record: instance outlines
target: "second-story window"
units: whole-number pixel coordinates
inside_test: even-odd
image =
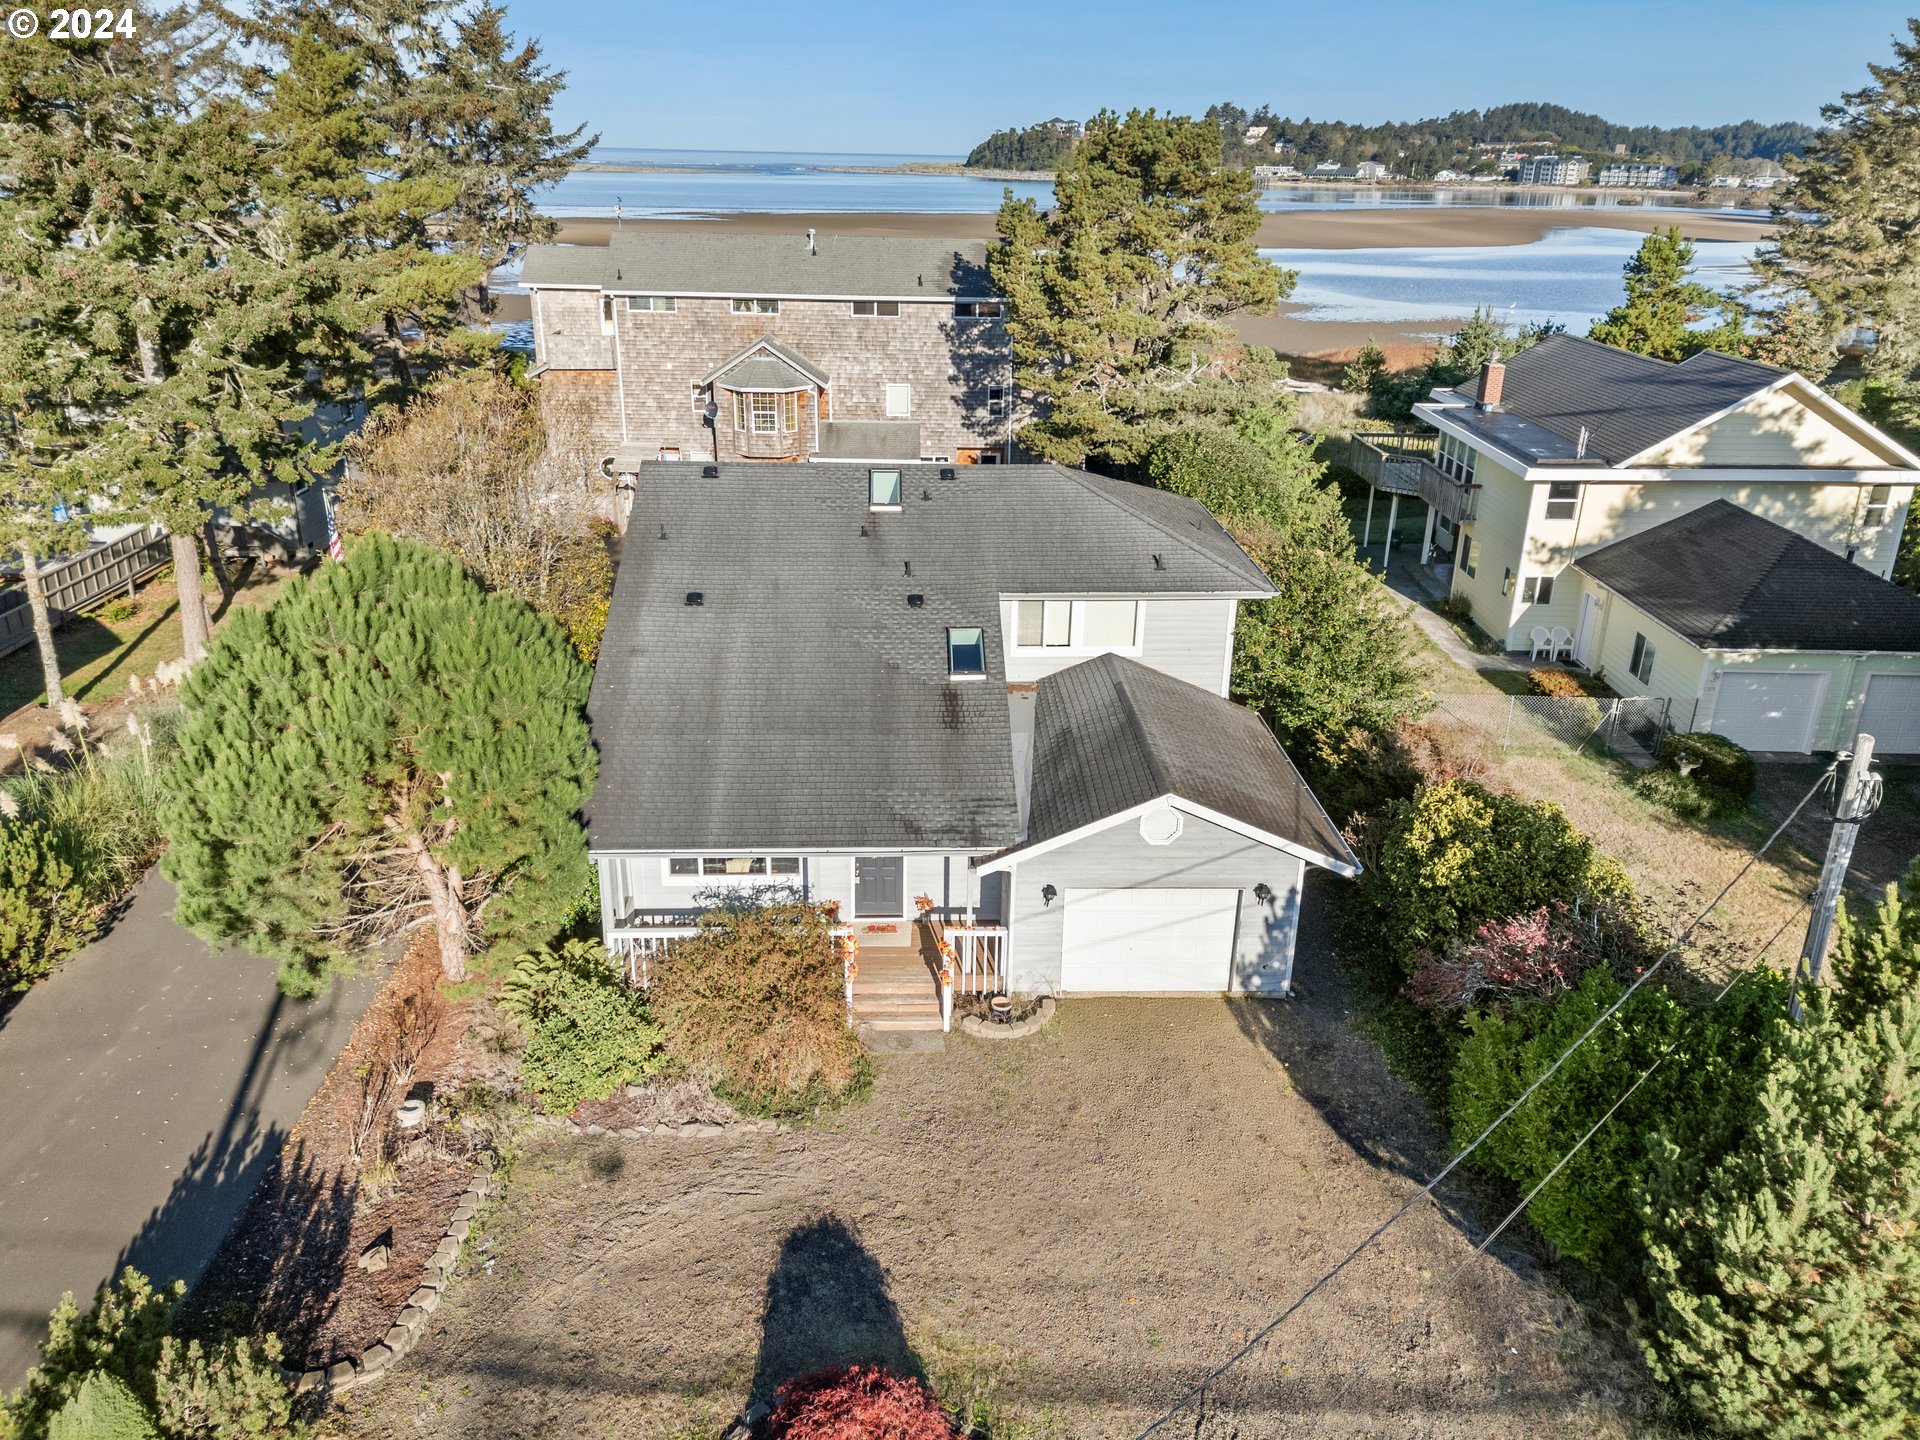
[[[677,308],[675,296],[628,296],[627,307],[630,311],[645,312],[674,312]]]
[[[851,303],[851,313],[857,317],[897,317],[900,313],[900,303],[895,301],[856,300]]]
[[[798,431],[800,407],[798,392],[733,392],[733,408],[734,428],[761,434]]]
[[[1002,301],[957,301],[954,308],[955,317],[961,319],[1000,319],[1003,314],[1003,305]]]
[[[1575,518],[1580,494],[1580,485],[1574,482],[1551,482],[1548,488],[1548,495],[1545,507],[1545,518],[1552,520],[1571,520]]]
[[[1470,446],[1450,435],[1442,434],[1436,443],[1435,466],[1452,478],[1463,483],[1469,483],[1473,479],[1475,463],[1475,452]]]
[[[1886,523],[1891,505],[1891,487],[1886,485],[1876,485],[1869,489],[1863,519],[1863,526],[1869,529],[1878,528]]]
[[[990,385],[987,391],[987,407],[989,416],[999,416],[1006,413],[1006,394],[1005,387],[998,385]]]
[[[601,307],[601,329],[603,334],[610,335],[615,334],[615,301],[613,296],[603,296]]]
[[[1015,647],[1025,649],[1130,650],[1139,644],[1140,603],[1133,600],[1046,600],[1034,599],[1015,602]]]
[[[757,298],[734,298],[729,302],[732,314],[779,314],[781,303],[778,299]]]

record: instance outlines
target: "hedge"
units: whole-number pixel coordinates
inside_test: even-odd
[[[1662,744],[1658,759],[1660,766],[1685,776],[1704,789],[1722,792],[1744,804],[1752,800],[1756,787],[1757,771],[1752,755],[1742,747],[1720,735],[1704,732],[1670,734]]]

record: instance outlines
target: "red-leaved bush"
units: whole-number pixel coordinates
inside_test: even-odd
[[[759,1433],[767,1440],[952,1440],[956,1433],[951,1419],[921,1381],[894,1374],[881,1366],[855,1366],[825,1370],[780,1386],[775,1406]]]
[[[1572,988],[1601,957],[1590,928],[1581,924],[1563,902],[1481,924],[1470,938],[1447,945],[1441,953],[1425,948],[1415,954],[1406,993],[1415,1004],[1433,1013],[1454,1014],[1471,1006],[1516,999],[1543,998]]]

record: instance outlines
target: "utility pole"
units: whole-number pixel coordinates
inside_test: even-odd
[[[1832,821],[1827,852],[1813,900],[1813,909],[1795,978],[1789,1013],[1796,1022],[1802,1018],[1800,985],[1816,988],[1821,984],[1834,916],[1861,824],[1876,811],[1881,797],[1881,778],[1870,770],[1874,741],[1870,734],[1858,735],[1845,778],[1829,805]]]

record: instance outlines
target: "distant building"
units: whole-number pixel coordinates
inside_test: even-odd
[[[1521,184],[1538,185],[1579,185],[1587,179],[1590,166],[1585,159],[1546,154],[1525,158],[1519,164],[1517,178]]]
[[[1302,178],[1301,173],[1295,166],[1284,165],[1260,165],[1253,167],[1253,174],[1257,185],[1270,186]]]
[[[1387,166],[1381,162],[1369,160],[1361,162],[1352,168],[1355,178],[1362,180],[1383,180],[1388,178],[1389,172]]]
[[[1674,187],[1678,182],[1678,167],[1642,162],[1622,162],[1616,161],[1601,167],[1595,178],[1598,185],[1606,187],[1624,187],[1662,189]]]
[[[1315,166],[1310,173],[1313,179],[1344,179],[1373,181],[1387,178],[1389,173],[1385,165],[1376,161],[1365,161],[1355,165],[1344,165],[1331,161],[1325,161]]]
[[[1501,151],[1497,157],[1497,163],[1503,168],[1513,168],[1518,166],[1527,158],[1524,152],[1509,149]]]
[[[1079,139],[1081,132],[1081,124],[1077,121],[1060,117],[1056,117],[1040,123],[1036,128],[1046,129],[1069,139]]]
[[[1466,178],[1459,172],[1450,168],[1437,171],[1433,177],[1436,182],[1451,182]]]
[[[1265,137],[1268,133],[1269,127],[1264,125],[1248,126],[1244,133],[1244,139],[1249,142],[1255,142]]]
[[[1750,176],[1744,182],[1747,189],[1770,189],[1776,186],[1783,177],[1778,175],[1768,174]]]
[[[1741,177],[1729,175],[1719,175],[1711,178],[1708,183],[1708,188],[1739,188],[1742,184]]]

